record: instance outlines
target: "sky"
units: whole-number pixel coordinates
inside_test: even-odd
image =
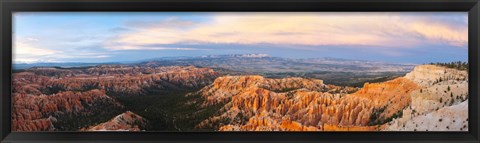
[[[327,57],[379,61],[397,63],[418,63],[461,61],[468,61],[468,16],[466,12],[348,12],[273,12],[269,13],[265,12],[18,12],[14,14],[13,41],[13,58],[14,64],[22,63],[55,62],[80,62],[91,63],[135,61],[163,57],[193,56],[258,53],[267,54],[274,57],[295,58],[318,58]]]

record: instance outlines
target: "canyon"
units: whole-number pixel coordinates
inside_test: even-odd
[[[410,68],[406,65],[378,68],[368,67],[376,73],[392,70],[401,72],[387,76],[383,75],[374,77],[364,76],[371,81],[362,80],[362,87],[331,84],[335,82],[311,76],[293,76],[281,74],[281,77],[272,77],[243,71],[233,71],[238,68],[229,68],[188,65],[191,59],[178,60],[178,64],[155,62],[145,62],[138,64],[96,65],[80,67],[32,67],[13,73],[12,94],[12,131],[452,131],[468,131],[468,75],[466,71],[438,65],[419,65],[404,74],[399,74]],[[265,55],[245,55],[226,59],[244,58],[261,63],[272,59]],[[311,59],[300,62],[307,63],[316,61]],[[355,62],[343,61],[347,66]],[[199,60],[201,64],[208,65],[216,63],[205,63]],[[366,68],[370,64],[364,63],[361,67]],[[208,59],[224,57],[200,57]],[[323,64],[333,61],[325,59]],[[340,70],[345,67],[340,67],[335,70]]]
[[[182,67],[177,66],[150,68],[146,67],[118,66],[95,66],[97,67],[85,68],[66,69],[56,68],[32,68],[20,73],[15,73],[13,78],[12,115],[12,131],[42,131],[65,130],[77,130],[93,124],[97,124],[104,122],[117,115],[128,110],[115,98],[123,96],[139,96],[147,94],[156,93],[160,94],[164,91],[177,90],[181,90],[190,88],[201,87],[211,82],[219,74],[208,68],[198,68],[190,66]]]
[[[362,89],[351,90],[323,84],[321,80],[302,79],[300,78],[270,79],[259,76],[229,76],[217,78],[212,85],[208,86],[197,93],[208,99],[203,103],[207,106],[224,102],[225,106],[220,110],[221,114],[203,121],[195,128],[213,128],[223,131],[370,131],[391,130],[420,131],[418,130],[439,131],[451,129],[468,131],[467,121],[468,74],[464,71],[432,65],[420,65],[405,76],[378,83],[365,83]],[[439,119],[437,124],[429,121],[433,119]],[[454,112],[462,113],[456,116]],[[428,122],[430,125],[422,125]]]

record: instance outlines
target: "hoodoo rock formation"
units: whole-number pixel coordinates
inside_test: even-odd
[[[42,131],[65,130],[77,130],[86,126],[106,121],[114,116],[124,112],[124,107],[109,96],[135,96],[164,91],[168,91],[183,90],[193,88],[200,88],[211,83],[220,74],[208,68],[198,68],[190,66],[146,67],[115,65],[103,65],[93,67],[64,69],[66,68],[43,68],[39,67],[27,69],[22,72],[13,74],[13,85],[12,100],[13,104],[12,115],[12,131]],[[84,120],[78,120],[81,118],[87,118]]]
[[[27,92],[38,95],[42,93],[47,94],[55,93],[61,91],[82,91],[90,89],[98,89],[105,90],[110,95],[140,95],[149,92],[149,89],[162,90],[170,90],[202,87],[212,82],[219,74],[211,69],[207,68],[198,68],[191,66],[184,67],[176,66],[151,68],[143,67],[106,66],[100,66],[84,69],[77,69],[65,71],[65,69],[45,68],[38,68],[30,69],[25,72],[19,73],[14,77],[14,91],[21,92]]]
[[[31,95],[19,93],[14,93],[13,97],[12,120],[12,130],[17,131],[51,131],[55,130],[54,123],[57,122],[57,118],[63,116],[71,115],[86,116],[90,116],[95,113],[104,113],[100,110],[107,110],[111,108],[123,108],[115,100],[105,95],[105,92],[100,90],[91,90],[84,92],[74,92],[70,91],[62,92],[50,95]]]
[[[217,115],[209,118],[198,124],[195,128],[211,128],[222,131],[321,131],[338,130],[342,131],[353,130],[385,130],[392,129],[391,124],[407,124],[412,119],[396,121],[400,118],[404,118],[407,111],[416,108],[423,108],[415,113],[432,116],[440,114],[429,113],[433,110],[429,107],[424,108],[416,106],[422,106],[426,103],[443,97],[442,106],[432,106],[443,112],[452,111],[445,109],[439,109],[465,101],[467,96],[467,80],[468,75],[466,72],[433,65],[420,65],[404,77],[399,77],[382,83],[367,83],[359,90],[352,93],[351,88],[344,88],[331,85],[325,85],[322,80],[295,78],[272,79],[259,76],[226,76],[217,78],[214,83],[193,94],[199,94],[205,98],[204,106],[224,104]],[[438,92],[433,92],[434,87]]]
[[[257,75],[244,75],[252,73],[229,73],[224,69],[216,70],[191,66],[158,66],[165,63],[154,62],[137,65],[104,65],[74,68],[52,68],[36,67],[23,70],[13,74],[12,101],[12,131],[143,131],[153,126],[157,129],[173,129],[177,130],[204,129],[222,131],[373,131],[386,130],[419,131],[468,130],[468,72],[436,65],[419,65],[402,77],[394,76],[379,78],[381,82],[363,84],[362,88],[326,84],[321,79],[295,77],[279,78],[269,78]]]
[[[379,113],[379,119],[371,122],[383,122],[379,121],[393,116],[408,106],[412,101],[410,94],[415,90],[419,89],[419,86],[413,82],[403,77],[400,77],[395,79],[388,81],[380,83],[374,83],[372,84],[366,83],[362,89],[348,96],[352,96],[365,98],[373,102],[373,106],[376,110],[376,113]],[[380,112],[377,110],[381,110]]]

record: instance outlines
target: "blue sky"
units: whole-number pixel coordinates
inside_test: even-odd
[[[14,63],[57,62],[112,62],[133,61],[160,57],[193,56],[228,54],[263,53],[278,57],[295,58],[314,58],[329,57],[407,63],[445,62],[458,60],[466,61],[468,57],[467,32],[467,12],[453,12],[431,13],[422,12],[410,13],[261,13],[203,13],[181,12],[173,13],[159,12],[153,13],[137,12],[125,13],[73,12],[23,12],[14,14],[14,45],[13,49]]]

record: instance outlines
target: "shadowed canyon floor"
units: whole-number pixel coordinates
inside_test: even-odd
[[[209,68],[190,66],[128,65],[100,65],[91,67],[65,68],[30,68],[14,74],[13,83],[12,131],[182,131],[385,131],[468,131],[468,72],[436,65],[419,65],[404,76],[397,76],[373,83],[366,83],[360,88],[356,87],[327,84],[323,80],[311,77],[295,77],[269,78],[260,75],[234,74]]]

